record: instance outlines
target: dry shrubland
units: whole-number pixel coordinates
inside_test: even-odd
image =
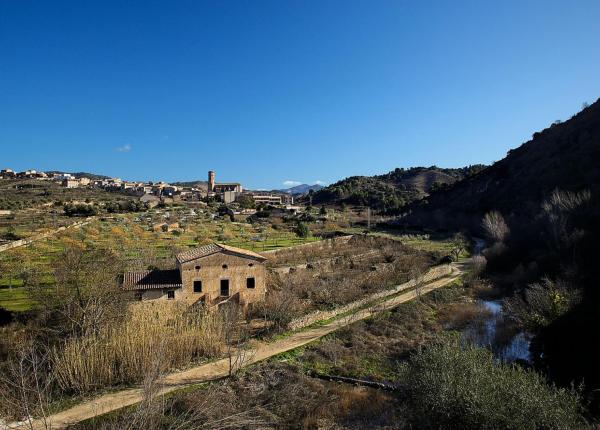
[[[180,394],[171,399],[155,399],[153,406],[144,403],[135,409],[98,422],[81,425],[82,429],[165,429],[262,429],[269,428],[302,429],[328,428],[351,429],[376,428],[397,428],[404,420],[398,400],[391,394],[375,390],[335,384],[308,377],[287,364],[267,363],[254,368],[252,372],[246,372],[234,378],[218,382],[186,394]]]
[[[399,242],[387,239],[367,236],[355,236],[348,241],[341,243],[333,241],[331,247],[321,248],[311,255],[311,263],[304,268],[291,268],[288,273],[277,272],[271,273],[268,282],[267,296],[265,302],[256,307],[255,315],[264,317],[273,322],[275,330],[283,330],[293,319],[311,311],[332,309],[346,304],[420,276],[425,273],[432,260],[427,254],[404,246]],[[293,250],[286,250],[284,261],[305,261],[307,249],[296,249],[296,258],[292,254]],[[328,257],[334,246],[336,251],[336,257]]]
[[[184,366],[204,358],[216,356],[224,350],[224,327],[222,314],[218,312],[188,311],[184,306],[168,303],[159,307],[142,305],[134,308],[122,323],[107,325],[97,332],[86,336],[71,338],[52,349],[52,359],[58,383],[63,390],[80,393],[89,392],[102,387],[140,382],[154,364],[155,356],[161,356],[160,370],[164,371],[180,366]]]

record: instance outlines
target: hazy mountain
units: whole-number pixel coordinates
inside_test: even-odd
[[[277,190],[275,191],[294,195],[299,195],[306,194],[311,191],[318,191],[324,188],[323,186],[317,184],[311,185],[303,184],[284,189]]]

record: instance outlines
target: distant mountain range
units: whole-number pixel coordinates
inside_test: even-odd
[[[278,192],[289,194],[296,196],[306,194],[311,191],[315,192],[320,190],[324,188],[323,186],[317,184],[311,185],[306,184],[302,184],[285,189],[274,190]]]

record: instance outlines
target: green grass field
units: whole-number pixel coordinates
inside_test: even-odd
[[[221,242],[229,245],[260,252],[316,241],[316,237],[299,238],[292,230],[294,225],[279,224],[276,229],[270,225],[258,225],[211,219],[207,213],[194,213],[188,208],[178,207],[139,213],[131,213],[100,217],[84,226],[65,230],[49,238],[35,242],[30,245],[13,249],[0,253],[0,306],[12,310],[19,311],[28,309],[31,305],[22,287],[22,273],[27,270],[35,272],[38,279],[43,284],[50,285],[54,283],[53,269],[54,263],[65,249],[72,247],[83,249],[109,249],[118,254],[125,262],[128,270],[135,270],[146,259],[164,259],[166,265],[177,251],[212,242]],[[178,222],[180,226],[176,232],[153,231],[153,225],[165,222]]]
[[[10,311],[14,311],[16,312],[30,310],[32,303],[23,287],[14,287],[12,288],[0,288],[0,307],[1,307]]]

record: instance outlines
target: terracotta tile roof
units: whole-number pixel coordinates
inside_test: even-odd
[[[173,288],[182,288],[182,283],[179,270],[175,269],[176,270],[159,270],[132,272],[125,272],[122,287],[126,290],[143,290],[150,289]]]
[[[217,244],[213,243],[212,244],[206,245],[191,249],[187,251],[182,252],[177,255],[177,261],[181,263],[193,260],[199,258],[207,256],[222,251],[222,249]]]
[[[267,259],[266,257],[257,253],[247,250],[222,244],[213,243],[211,244],[195,248],[188,251],[185,251],[177,255],[177,262],[182,263],[193,260],[224,251],[245,257],[256,259],[263,261]]]
[[[248,250],[222,244],[216,244],[224,250],[233,253],[265,261],[267,258],[264,256],[255,252]]]

